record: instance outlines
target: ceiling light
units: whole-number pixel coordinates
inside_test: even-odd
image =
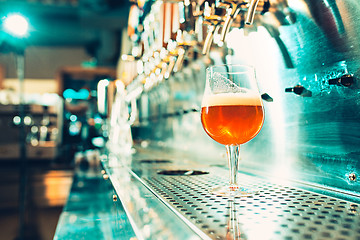
[[[7,32],[14,36],[19,37],[24,37],[28,32],[29,24],[27,20],[24,16],[17,14],[11,14],[6,17],[4,21],[4,27]]]

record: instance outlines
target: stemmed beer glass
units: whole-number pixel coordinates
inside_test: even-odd
[[[201,116],[201,121],[204,129],[209,136],[217,142],[226,146],[227,155],[229,163],[230,175],[230,180],[227,185],[214,187],[210,191],[215,194],[225,196],[250,196],[255,192],[252,189],[239,185],[237,181],[239,157],[240,157],[240,145],[247,142],[255,137],[259,132],[262,127],[264,118],[264,112],[260,94],[257,85],[254,68],[244,65],[215,65],[206,69],[206,82],[205,89],[202,101]]]

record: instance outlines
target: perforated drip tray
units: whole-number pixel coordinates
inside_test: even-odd
[[[218,184],[222,184],[227,179],[213,174],[185,176],[177,176],[155,175],[143,179],[144,183],[166,204],[178,215],[194,228],[199,229],[212,239],[276,239],[360,239],[360,205],[350,202],[289,186],[274,184],[253,176],[241,174],[240,178],[245,185],[257,188],[259,192],[252,197],[229,199],[225,197],[217,196],[209,193],[208,188]]]
[[[157,172],[158,174],[163,175],[181,176],[199,175],[208,174],[209,174],[208,172],[196,170],[161,170]]]

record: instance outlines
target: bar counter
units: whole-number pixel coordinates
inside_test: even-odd
[[[243,184],[257,188],[258,192],[250,197],[239,197],[231,198],[213,195],[207,191],[210,187],[227,181],[228,171],[225,164],[219,164],[219,156],[207,157],[183,150],[176,150],[163,147],[144,147],[139,145],[131,155],[106,153],[102,156],[103,176],[98,175],[92,178],[77,175],[67,204],[56,231],[55,239],[85,238],[90,239],[130,239],[136,236],[137,239],[284,239],[360,239],[360,201],[357,197],[306,184],[243,171],[240,172],[240,180]],[[112,203],[111,197],[114,193],[121,202]]]
[[[160,145],[138,144],[135,148],[135,152],[130,156],[108,155],[103,158],[103,164],[106,171],[109,176],[139,239],[289,239],[360,239],[360,217],[359,198],[350,194],[336,192],[323,187],[295,181],[252,171],[242,166],[238,180],[243,184],[259,190],[254,196],[229,198],[215,195],[208,193],[209,188],[228,181],[228,171],[226,163],[226,156],[218,155],[210,155],[203,151],[196,152],[185,149],[175,149]]]
[[[89,240],[96,239],[130,239],[135,236],[131,226],[120,202],[118,201],[113,201],[114,190],[110,182],[105,180],[100,172],[100,169],[92,169],[85,171],[76,171],[71,191],[66,204],[60,216],[54,238],[55,240],[68,239],[85,239]]]

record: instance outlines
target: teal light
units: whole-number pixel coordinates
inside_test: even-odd
[[[73,90],[75,89],[66,89],[63,93],[63,97],[66,99],[84,100],[88,99],[90,94],[88,90],[86,89],[81,89],[78,91]]]
[[[7,32],[12,35],[16,37],[22,37],[26,36],[28,32],[29,26],[28,20],[23,16],[19,14],[11,14],[6,17],[4,21],[4,27]]]

